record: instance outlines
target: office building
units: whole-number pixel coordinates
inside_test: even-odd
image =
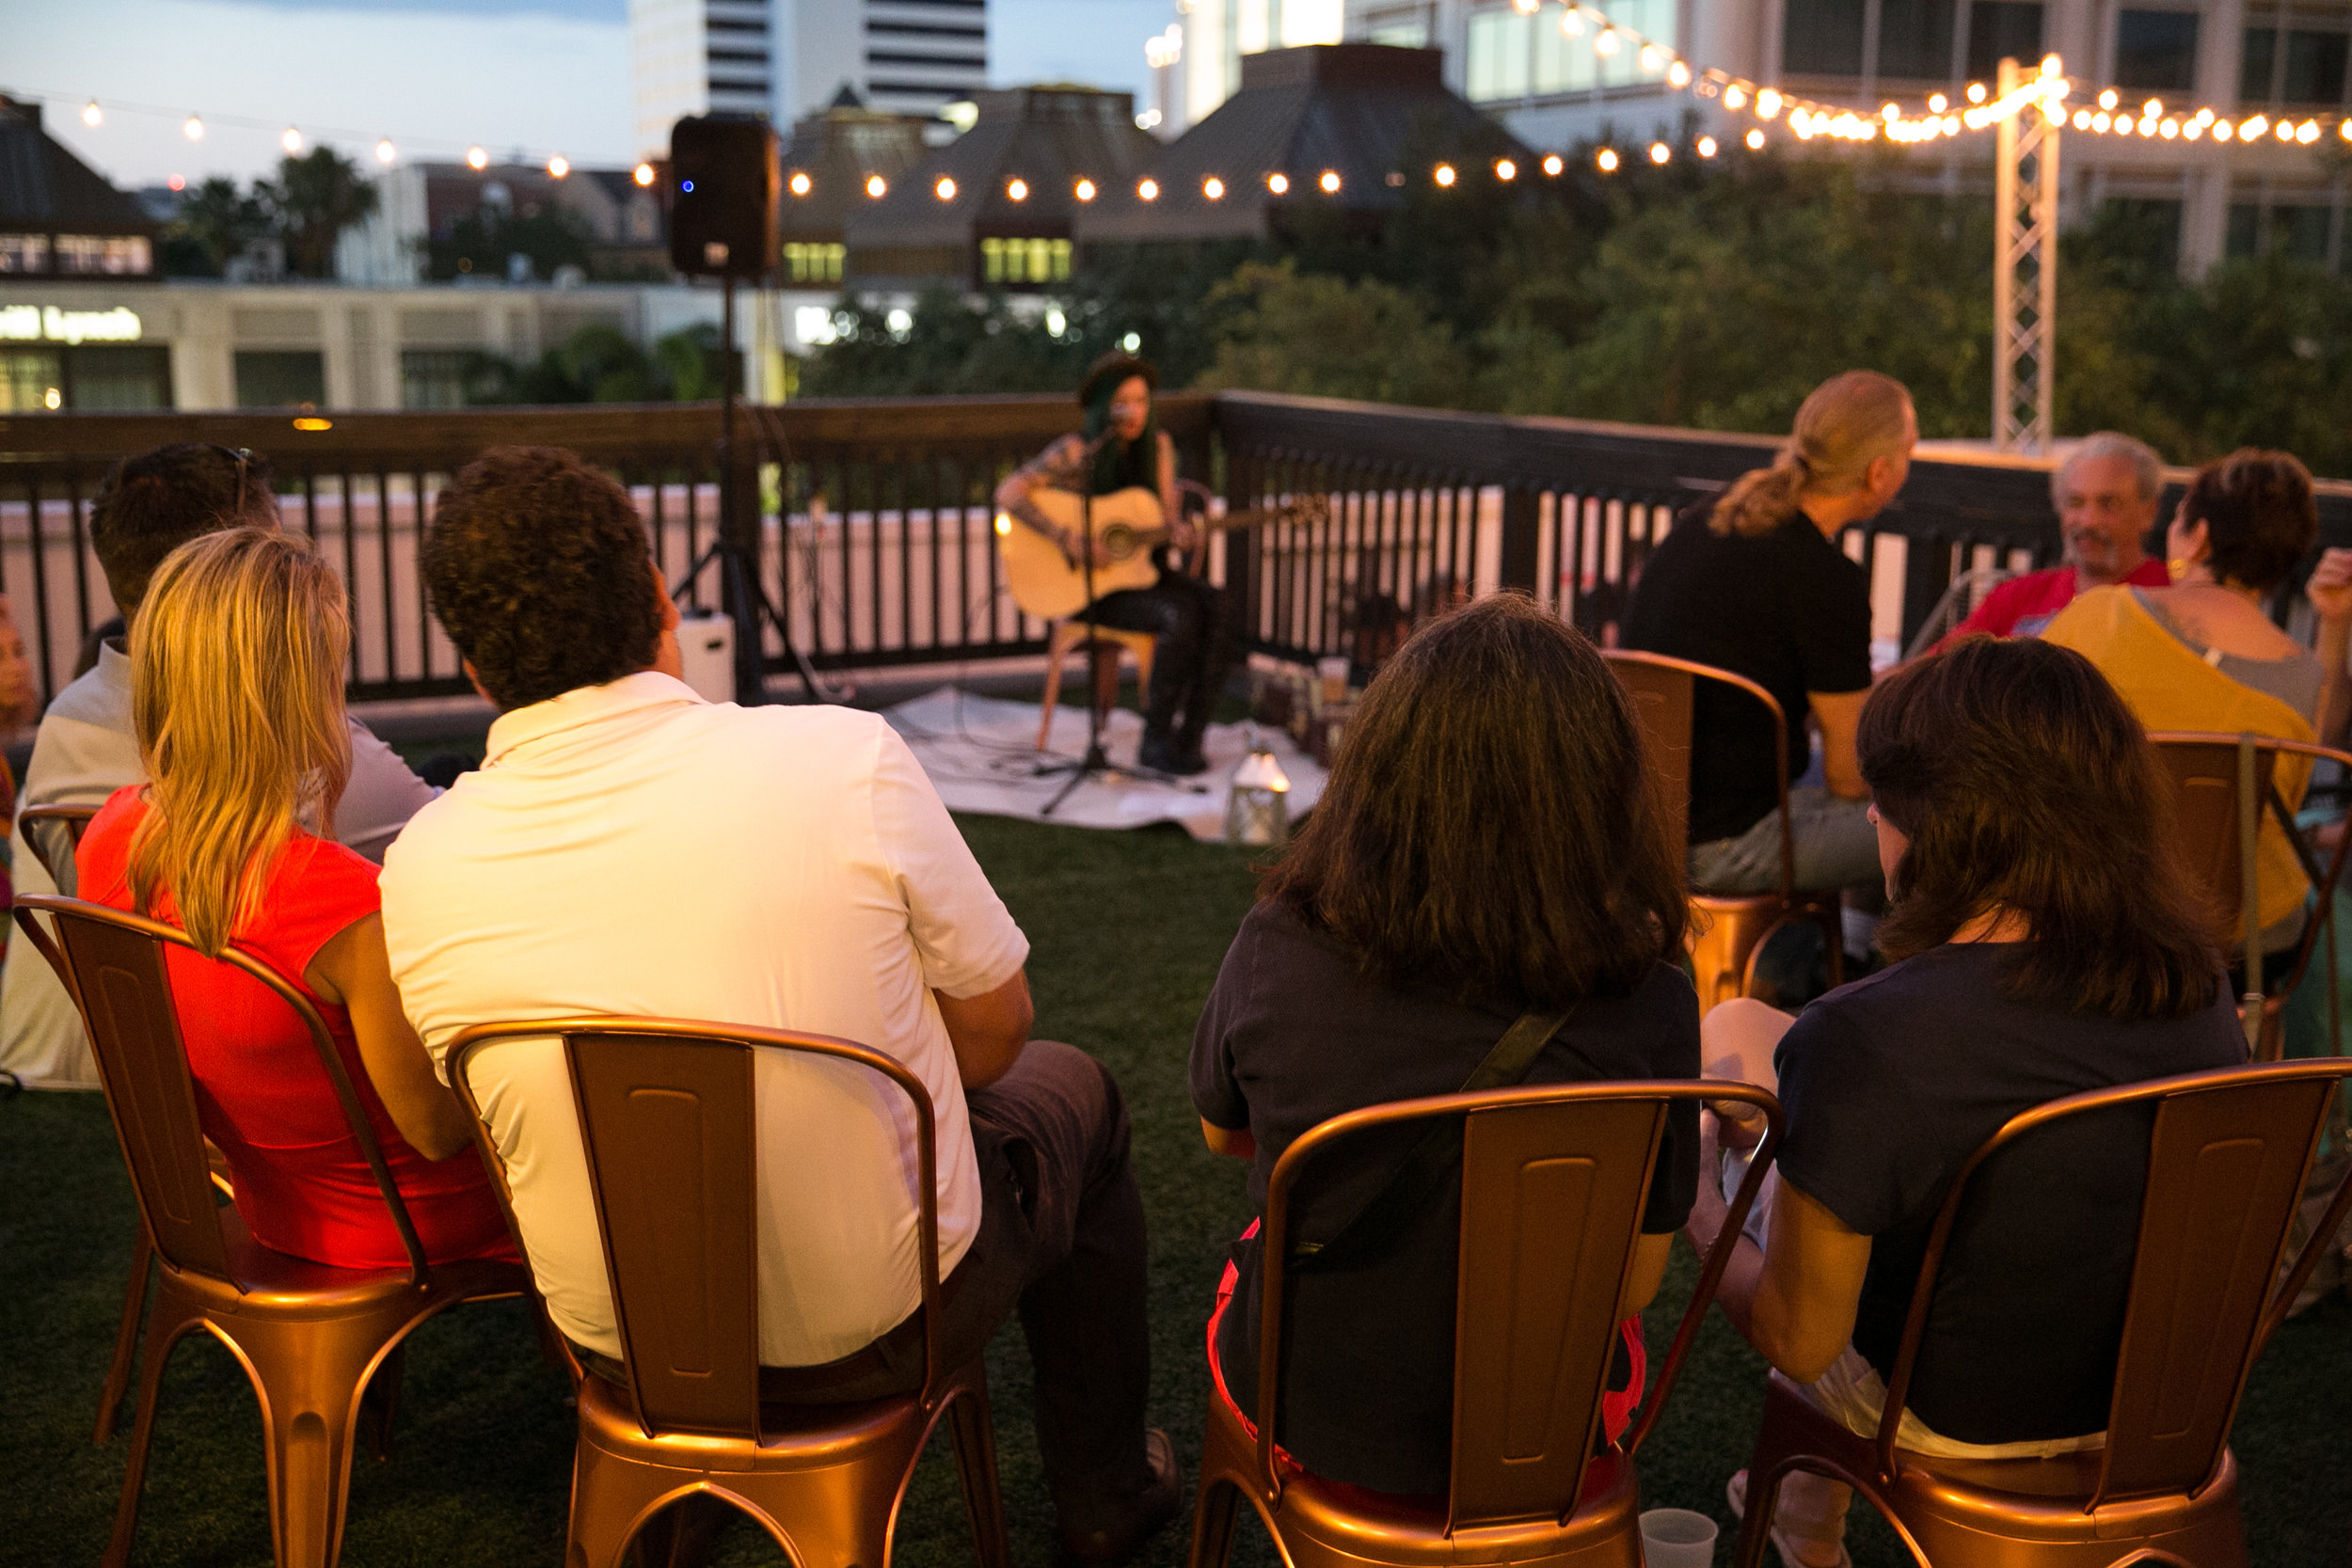
[[[986,0],[629,0],[629,22],[634,133],[641,156],[666,151],[671,125],[680,117],[722,111],[763,113],[779,126],[788,126],[831,104],[845,87],[873,110],[929,116],[984,88],[988,74]]]
[[[1612,23],[1674,50],[1693,65],[1870,114],[1891,100],[1915,111],[1933,92],[1961,103],[1970,82],[1988,82],[2004,55],[2028,63],[2057,52],[2087,108],[2107,88],[2136,113],[2152,99],[2189,118],[2201,108],[2231,119],[2342,115],[2352,102],[2352,8],[2233,0],[1601,0],[1569,20],[1561,0],[1545,0],[1530,14],[1509,0],[1343,0],[1348,39],[1442,49],[1449,84],[1537,148],[1565,149],[1603,135],[1629,143],[1677,135],[1694,108],[1711,130],[1729,122],[1718,103],[1674,90],[1629,48],[1603,57],[1591,45],[1601,25]],[[2317,147],[2264,135],[2252,143],[2069,130],[2060,137],[2065,221],[2085,223],[2113,203],[2129,204],[2193,276],[2223,257],[2279,247],[2339,269],[2351,262],[2341,142],[2331,126]],[[1923,143],[1906,150],[1924,185],[1990,193],[1994,138],[1987,133]]]
[[[1162,128],[1170,130],[1200,122],[1242,87],[1241,63],[1243,56],[1283,48],[1340,42],[1344,29],[1344,0],[1175,0],[1177,38],[1170,41],[1181,55],[1173,68],[1181,72],[1183,120]]]

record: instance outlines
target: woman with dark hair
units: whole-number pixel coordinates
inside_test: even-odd
[[[1677,966],[1687,906],[1683,881],[1646,778],[1631,704],[1605,662],[1580,634],[1523,597],[1499,594],[1435,620],[1411,636],[1373,682],[1348,729],[1321,802],[1240,927],[1195,1033],[1192,1093],[1211,1148],[1250,1160],[1249,1193],[1262,1208],[1273,1164],[1293,1141],[1324,1119],[1367,1105],[1454,1091],[1522,1019],[1545,1043],[1522,1082],[1694,1077],[1699,1060],[1696,995]],[[1371,1254],[1294,1275],[1281,1443],[1313,1474],[1390,1493],[1438,1494],[1449,1484],[1458,1196],[1449,1189]],[[1628,1338],[1612,1383],[1616,1425],[1640,1396],[1638,1312],[1655,1291],[1696,1183],[1696,1112],[1686,1106],[1669,1117],[1622,1310]],[[1293,1199],[1299,1234],[1327,1240],[1381,1189],[1415,1132],[1351,1140]],[[1243,1412],[1255,1409],[1262,1262],[1253,1233],[1236,1246],[1212,1342],[1219,1386]]]
[[[1788,805],[1797,887],[1827,890],[1874,882],[1873,851],[1853,751],[1854,723],[1871,682],[1869,576],[1838,546],[1843,531],[1869,520],[1892,501],[1905,482],[1917,431],[1912,401],[1901,382],[1859,369],[1832,377],[1807,396],[1774,463],[1743,475],[1716,499],[1687,510],[1644,564],[1624,627],[1625,646],[1703,663],[1745,676],[1772,691],[1788,724]],[[1701,889],[1724,894],[1762,894],[1779,886],[1781,829],[1772,720],[1760,703],[1721,683],[1702,681],[1695,695],[1690,772],[1689,876]],[[1810,765],[1804,726],[1809,715],[1820,732],[1821,782],[1796,785]],[[1846,945],[1858,954],[1867,946],[1857,931]]]
[[[1077,392],[1086,413],[1082,433],[1061,437],[998,485],[996,505],[1016,523],[1052,537],[1074,563],[1089,546],[1075,529],[1057,529],[1030,499],[1037,489],[1049,488],[1099,497],[1139,486],[1157,497],[1173,544],[1181,552],[1195,549],[1199,535],[1178,506],[1174,442],[1157,423],[1152,402],[1158,373],[1150,361],[1115,350],[1096,361]],[[1199,774],[1208,766],[1200,747],[1231,660],[1222,625],[1222,595],[1206,581],[1163,564],[1153,587],[1106,593],[1072,618],[1096,625],[1153,634],[1156,642],[1138,762],[1143,767],[1180,775]]]
[[[2245,1045],[2199,900],[2169,844],[2148,831],[2167,808],[2158,765],[2139,725],[2090,662],[2049,641],[1976,637],[1897,672],[1875,689],[1859,721],[1858,746],[1891,907],[1878,932],[1890,967],[1819,999],[1794,1020],[1753,1001],[1724,1003],[1705,1021],[1708,1070],[1776,1087],[1788,1119],[1777,1164],[1718,1298],[1755,1347],[1851,1431],[1874,1434],[1933,1217],[1966,1158],[2013,1115],[2067,1094],[2244,1062]],[[1901,1421],[1901,1446],[1934,1456],[1994,1459],[2072,1452],[2103,1442],[2144,1180],[2147,1124],[2126,1117],[2071,1121],[2018,1148],[1980,1195],[1986,1206],[1951,1245]],[[1845,1487],[1794,1476],[1783,1484],[1773,1534],[1788,1568],[1841,1563]],[[1726,1216],[1721,1189],[1703,1180],[1689,1235],[1702,1249],[1714,1242]]]
[[[2048,626],[2044,638],[2086,655],[2108,678],[2148,730],[2205,731],[2311,741],[2330,688],[2343,686],[2347,632],[2352,630],[2352,594],[2314,591],[2326,660],[2280,629],[2265,611],[2265,601],[2317,541],[2316,508],[2308,469],[2289,453],[2245,449],[2200,467],[2167,530],[2169,588],[2111,587],[2082,595]],[[2282,827],[2265,818],[2259,853],[2261,946],[2266,955],[2293,947],[2301,933],[2310,884]],[[2311,771],[2307,760],[2282,756],[2276,775],[2288,808],[2299,805]]]

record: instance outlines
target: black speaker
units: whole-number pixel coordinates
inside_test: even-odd
[[[755,115],[725,113],[678,119],[673,127],[670,160],[674,192],[670,219],[670,250],[673,265],[684,275],[755,277],[772,271],[779,261],[778,206],[780,188],[778,136],[768,121]]]

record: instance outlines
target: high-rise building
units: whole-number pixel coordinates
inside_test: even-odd
[[[1959,106],[1972,85],[1989,84],[2005,55],[2030,67],[2056,52],[2077,88],[2070,107],[2092,119],[2061,134],[2061,215],[2072,225],[2116,215],[2194,276],[2222,258],[2275,249],[2352,271],[2352,192],[2333,119],[2352,112],[2352,8],[2275,0],[1343,0],[1348,40],[1443,49],[1447,83],[1534,147],[1563,150],[1603,136],[1622,145],[1678,137],[1693,111],[1702,129],[1761,128],[1674,87],[1662,68],[1632,48],[1595,49],[1602,32],[1618,28],[1742,81],[1873,115],[1888,101],[1915,107],[1938,92]],[[1923,189],[1991,191],[1991,134],[1932,140],[1905,149],[1905,159]],[[2199,135],[2216,118],[2262,126],[2253,142]],[[2328,134],[2316,144],[2285,136],[2310,119]],[[1189,0],[1196,14],[1261,0]]]
[[[847,86],[862,103],[880,110],[930,115],[985,87],[988,72],[986,0],[628,0],[635,137],[641,155],[666,150],[671,125],[683,116],[721,111],[762,113],[783,127],[826,107]]]
[[[1241,57],[1275,49],[1340,42],[1343,35],[1344,0],[1175,0],[1176,20],[1180,34],[1184,123],[1198,123],[1241,87]]]

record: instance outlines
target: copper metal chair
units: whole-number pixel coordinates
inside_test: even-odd
[[[2290,799],[2299,801],[2314,760],[2333,760],[2352,773],[2352,753],[2315,744],[2263,736],[2193,732],[2154,732],[2149,736],[2173,785],[2176,842],[2192,875],[2208,895],[2221,945],[2243,964],[2241,1013],[2252,1053],[2258,1060],[2278,1060],[2284,1046],[2283,1009],[2332,927],[2334,895],[2352,839],[2347,833],[2323,865],[2296,827]],[[2265,995],[2253,911],[2259,907],[2258,853],[2249,855],[2265,817],[2280,827],[2316,895],[2282,984]],[[2329,987],[2330,1040],[2340,1054],[2334,989]],[[2332,969],[2332,942],[2326,945]]]
[[[26,806],[17,814],[18,829],[49,875],[58,895],[75,896],[76,879],[74,856],[85,829],[101,808],[87,805]]]
[[[1778,890],[1763,895],[1728,895],[1692,889],[1691,902],[1699,918],[1692,922],[1690,957],[1702,1014],[1725,999],[1751,994],[1756,960],[1768,935],[1784,925],[1807,921],[1822,930],[1831,985],[1843,983],[1843,928],[1838,890],[1799,890],[1795,883],[1788,784],[1788,724],[1780,704],[1763,686],[1732,673],[1703,664],[1655,654],[1612,649],[1603,653],[1632,699],[1650,752],[1649,770],[1667,821],[1670,842],[1687,846],[1692,723],[1697,682],[1715,681],[1748,694],[1767,708],[1773,720],[1781,848]]]
[[[2280,1278],[2290,1228],[2325,1124],[2352,1061],[2324,1058],[2198,1073],[2069,1096],[2012,1117],[1963,1167],[1932,1227],[1875,1437],[1860,1437],[1819,1412],[1778,1372],[1770,1379],[1736,1564],[1759,1568],[1779,1481],[1799,1467],[1851,1483],[1886,1515],[1917,1561],[1937,1568],[2106,1568],[2141,1560],[2231,1568],[2246,1563],[2234,1461],[2225,1444],[2248,1372],[2352,1205],[2352,1180],[2338,1188],[2325,1221]],[[2148,1173],[2105,1447],[2055,1458],[1988,1462],[1929,1458],[1896,1447],[1900,1418],[1933,1303],[1934,1283],[1974,1178],[1997,1152],[2059,1119],[2135,1106],[2152,1113]]]
[[[283,1000],[302,1021],[408,1254],[406,1269],[342,1269],[289,1257],[256,1243],[234,1210],[217,1202],[164,958],[167,943],[194,948],[183,931],[162,923],[79,900],[35,895],[19,899],[17,925],[52,965],[83,1013],[148,1237],[163,1267],[147,1328],[138,1402],[123,1486],[104,1564],[117,1568],[130,1558],[161,1377],[173,1346],[199,1327],[222,1341],[246,1368],[262,1409],[275,1559],[280,1568],[331,1568],[339,1556],[354,1438],[370,1380],[419,1323],[457,1302],[529,1294],[528,1272],[514,1263],[476,1260],[430,1266],[327,1026],[302,994],[266,965],[230,948],[217,960],[247,974]],[[56,922],[54,938],[30,917],[38,911]]]
[[[101,1447],[111,1440],[135,1356],[153,1252],[142,1222],[136,1231],[116,1348],[102,1392],[93,1440]],[[16,820],[25,841],[41,863],[58,895],[72,897],[77,886],[75,854],[84,831],[100,807],[80,805],[47,805],[22,809]],[[230,1195],[230,1184],[222,1163],[208,1156],[215,1182],[224,1196]]]
[[[1287,1568],[1543,1564],[1549,1568],[1637,1568],[1642,1560],[1634,1454],[1654,1423],[1696,1333],[1781,1135],[1781,1109],[1770,1092],[1741,1083],[1675,1081],[1565,1084],[1408,1101],[1350,1112],[1314,1127],[1285,1150],[1270,1178],[1262,1240],[1264,1273],[1255,1436],[1214,1387],[1210,1398],[1189,1568],[1224,1568],[1240,1502],[1257,1511]],[[1445,1117],[1465,1117],[1451,1483],[1445,1506],[1436,1509],[1326,1481],[1277,1456],[1291,1196],[1308,1165],[1357,1133]],[[1697,1099],[1741,1101],[1764,1112],[1769,1127],[1637,1420],[1615,1446],[1600,1446],[1601,1399],[1655,1152],[1672,1102]]]
[[[582,1378],[566,1564],[571,1568],[612,1568],[659,1511],[692,1494],[712,1494],[752,1515],[801,1568],[888,1568],[900,1504],[925,1445],[943,1418],[949,1421],[981,1568],[1009,1568],[982,1359],[945,1367],[940,1348],[933,1107],[920,1080],[895,1059],[842,1039],[745,1026],[680,1020],[605,1017],[477,1025],[459,1034],[449,1048],[450,1072],[505,1197],[502,1169],[469,1080],[473,1059],[483,1047],[521,1037],[559,1037],[565,1054],[603,1243],[628,1387],[594,1374]],[[855,1405],[781,1407],[759,1400],[757,1262],[752,1224],[759,1164],[754,1106],[754,1054],[760,1050],[788,1051],[856,1063],[898,1085],[915,1109],[925,1376],[920,1392]]]

